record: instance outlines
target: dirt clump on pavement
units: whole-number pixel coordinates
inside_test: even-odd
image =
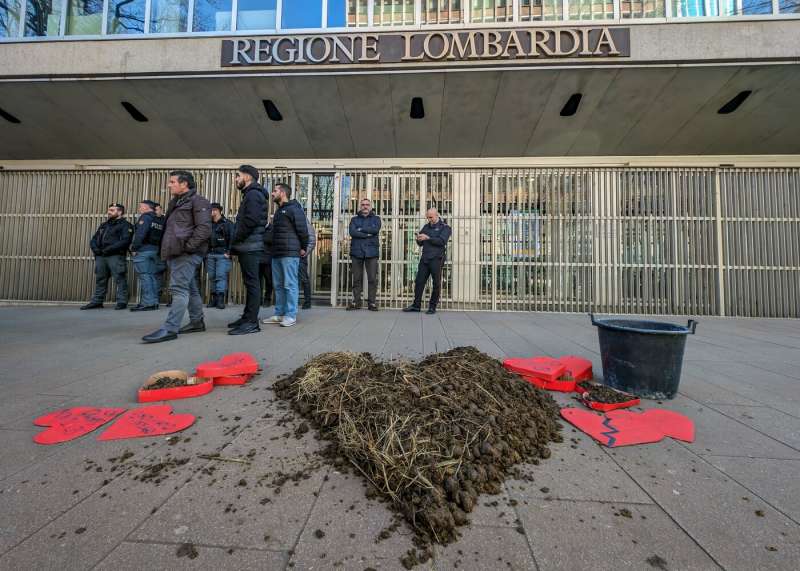
[[[152,384],[144,386],[142,390],[153,390],[188,386],[188,382],[186,378],[165,376],[157,378]]]
[[[472,347],[461,347],[431,355],[418,362],[378,362],[369,353],[326,353],[311,359],[308,363],[274,385],[277,396],[287,400],[330,444],[323,452],[325,459],[340,470],[349,466],[367,480],[367,496],[387,500],[392,510],[401,514],[412,529],[421,555],[407,554],[402,564],[409,567],[428,559],[431,543],[447,544],[458,538],[457,526],[469,524],[468,515],[477,504],[480,493],[497,494],[515,465],[525,462],[535,463],[550,456],[549,442],[561,442],[558,406],[549,394],[506,371],[498,361]]]
[[[586,382],[582,382],[577,384],[584,399],[591,402],[606,404],[614,404],[627,402],[636,398],[636,397],[616,390],[598,383]]]

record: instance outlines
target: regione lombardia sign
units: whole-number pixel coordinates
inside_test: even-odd
[[[401,64],[427,63],[472,62],[487,60],[524,60],[532,62],[559,58],[613,58],[630,56],[630,28],[598,27],[554,28],[519,28],[503,30],[436,31],[430,32],[334,34],[225,39],[222,44],[221,65],[225,67],[240,66]]]

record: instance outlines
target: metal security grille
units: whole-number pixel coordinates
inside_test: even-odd
[[[670,168],[529,168],[517,169],[262,171],[266,185],[285,180],[297,187],[299,197],[313,209],[310,214],[321,241],[312,263],[316,293],[343,305],[351,296],[348,224],[362,197],[369,197],[383,221],[379,275],[379,303],[385,307],[400,308],[411,302],[419,250],[413,238],[424,223],[425,209],[435,205],[454,231],[443,276],[442,309],[716,315],[776,317],[798,317],[800,269],[800,169]],[[93,288],[92,259],[87,243],[111,201],[122,201],[131,211],[143,197],[166,203],[167,170],[0,171],[0,300],[84,301]],[[194,171],[200,192],[234,214],[240,197],[233,185],[233,170],[207,169]],[[244,294],[237,266],[231,272],[231,301],[242,302]],[[136,281],[131,267],[129,278],[135,293]]]

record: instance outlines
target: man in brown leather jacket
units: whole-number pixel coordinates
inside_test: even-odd
[[[208,242],[212,227],[209,201],[197,193],[195,182],[192,174],[187,171],[172,171],[170,176],[168,185],[172,198],[169,203],[161,246],[161,257],[168,265],[170,272],[170,290],[172,297],[172,306],[163,327],[141,339],[147,343],[159,343],[177,338],[178,334],[205,331],[202,302],[195,274],[208,250]],[[181,323],[188,306],[190,323],[181,328]]]

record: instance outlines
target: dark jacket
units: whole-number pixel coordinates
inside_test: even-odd
[[[360,213],[352,218],[349,225],[349,234],[351,238],[350,256],[354,258],[375,258],[379,256],[379,240],[378,236],[381,228],[381,219],[372,210],[366,217]]]
[[[133,227],[128,221],[123,218],[113,220],[108,220],[100,225],[90,242],[90,247],[95,256],[126,255],[134,233]]]
[[[161,259],[168,260],[183,255],[194,254],[205,256],[208,250],[208,243],[211,233],[210,203],[207,199],[197,193],[196,189],[190,189],[186,194],[172,199],[169,203],[161,246]]]
[[[291,257],[299,257],[301,249],[306,250],[308,246],[309,236],[305,212],[299,203],[295,200],[291,200],[282,206],[278,206],[274,214],[271,231],[272,253],[272,258]]]
[[[212,228],[211,235],[209,239],[209,253],[220,254],[230,253],[231,245],[235,229],[234,224],[222,216],[218,222],[212,222]]]
[[[141,215],[135,227],[135,231],[132,243],[130,248],[132,252],[151,250],[159,250],[164,228],[164,217],[156,216],[154,212],[148,212]]]
[[[419,234],[424,234],[430,237],[428,240],[421,241],[417,239],[417,244],[422,246],[421,260],[427,260],[444,258],[446,254],[446,246],[451,234],[451,229],[444,221],[441,216],[436,224],[427,224],[420,230]]]
[[[263,250],[263,236],[266,223],[267,205],[265,197],[265,190],[258,183],[254,182],[242,190],[242,197],[236,219],[235,233],[231,245],[231,250],[236,253],[259,252]]]
[[[268,222],[265,228],[264,235],[263,245],[264,247],[262,255],[262,264],[270,261],[272,257],[272,242],[273,236],[272,231],[273,227],[271,222]]]

